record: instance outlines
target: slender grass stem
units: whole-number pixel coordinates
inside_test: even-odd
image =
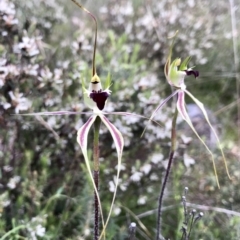
[[[9,239],[8,237],[12,234],[16,232],[21,229],[27,228],[27,226],[25,225],[20,225],[16,227],[9,231],[0,238],[0,240],[3,240],[8,238]]]
[[[162,236],[161,231],[162,226],[161,226],[162,208],[164,194],[166,186],[169,176],[173,160],[174,155],[176,148],[176,122],[178,114],[178,111],[176,107],[172,123],[171,142],[171,148],[169,156],[169,159],[165,175],[163,181],[162,186],[159,197],[158,202],[157,222],[157,231],[156,240],[161,240],[160,236]]]
[[[94,182],[97,190],[99,190],[99,134],[101,122],[101,118],[97,117],[94,123],[94,131],[93,150],[93,163],[94,161],[93,172]],[[94,192],[94,240],[98,240],[99,236],[99,203],[97,195],[98,194],[95,190]]]
[[[192,213],[190,214],[192,214],[190,226],[188,236],[187,234],[187,239],[190,239],[191,231],[192,231],[194,222],[196,210],[192,210]]]

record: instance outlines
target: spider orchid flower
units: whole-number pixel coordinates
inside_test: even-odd
[[[102,217],[103,225],[103,229],[102,233],[100,237],[105,236],[105,230],[109,221],[116,195],[118,183],[119,176],[121,167],[122,155],[124,143],[123,138],[121,133],[107,118],[102,111],[104,108],[108,97],[110,96],[111,92],[109,89],[111,84],[109,74],[106,83],[107,86],[105,90],[102,89],[101,81],[96,72],[95,73],[91,80],[88,91],[82,83],[83,88],[84,100],[86,105],[93,110],[93,113],[84,125],[78,130],[77,137],[77,141],[81,148],[87,167],[90,176],[97,196]],[[87,142],[89,131],[95,121],[98,116],[105,125],[109,131],[113,138],[116,148],[118,159],[117,173],[115,189],[113,196],[113,198],[108,216],[105,224],[104,225],[103,215],[97,188],[95,184],[89,162],[87,151]]]
[[[109,74],[106,80],[105,89],[104,91],[100,80],[96,72],[92,78],[88,89],[85,88],[84,83],[82,84],[84,99],[85,104],[93,111],[91,112],[81,112],[65,111],[45,112],[21,114],[22,115],[32,116],[51,115],[84,115],[90,115],[88,120],[80,128],[77,133],[77,141],[82,151],[83,155],[88,171],[90,177],[93,184],[94,189],[97,194],[98,201],[101,203],[92,173],[90,161],[89,162],[87,151],[88,138],[89,132],[95,121],[98,116],[109,131],[113,139],[116,149],[118,161],[117,162],[117,174],[115,182],[115,188],[112,201],[107,219],[104,224],[103,215],[101,204],[99,205],[101,214],[102,215],[103,229],[99,239],[103,237],[111,214],[116,196],[119,178],[121,166],[124,143],[123,137],[120,131],[110,122],[106,116],[107,115],[133,116],[141,118],[150,119],[143,116],[137,114],[126,112],[104,112],[103,110],[107,101],[107,100],[111,93],[110,89],[111,83],[111,79]],[[51,132],[53,130],[50,128]]]
[[[91,181],[92,181],[95,192],[99,205],[101,217],[102,219],[103,229],[98,239],[105,238],[105,231],[111,215],[116,196],[119,179],[124,143],[123,137],[121,133],[108,119],[106,115],[110,114],[115,115],[129,116],[133,116],[148,119],[150,119],[143,116],[137,114],[125,112],[112,112],[108,113],[103,111],[107,100],[111,93],[110,89],[111,83],[110,75],[108,75],[105,86],[105,90],[103,90],[100,79],[96,72],[95,60],[96,60],[97,32],[97,21],[93,14],[90,12],[79,3],[75,0],[72,0],[75,4],[88,14],[90,15],[93,20],[95,24],[95,31],[94,46],[92,62],[92,76],[89,87],[90,88],[86,89],[82,81],[83,95],[85,103],[93,112],[74,112],[66,111],[46,112],[23,114],[21,115],[32,115],[36,116],[45,115],[71,115],[86,114],[90,115],[90,116],[86,123],[81,126],[77,133],[77,141],[81,148]],[[104,222],[103,213],[100,199],[94,177],[91,168],[90,162],[88,158],[87,150],[88,138],[89,132],[94,123],[99,126],[100,126],[99,122],[103,122],[109,131],[113,139],[116,148],[117,156],[117,174],[115,182],[115,188],[111,204],[107,218],[105,224]],[[98,219],[97,223],[94,227],[94,237],[98,237]],[[50,127],[45,124],[47,128],[54,132]],[[98,210],[95,209],[95,217],[96,217]],[[95,132],[98,139],[99,129],[98,127],[98,133]],[[101,121],[98,121],[100,117]],[[96,165],[100,164],[98,162]],[[94,168],[94,173],[96,172]]]
[[[82,87],[83,85],[84,100],[86,105],[94,111],[88,120],[78,131],[77,137],[77,141],[81,147],[85,160],[89,173],[92,174],[89,163],[87,152],[87,140],[88,134],[90,129],[97,117],[100,117],[101,121],[105,124],[113,138],[115,144],[118,157],[117,173],[115,185],[115,190],[113,194],[113,198],[108,217],[104,226],[101,234],[99,240],[104,236],[104,232],[107,226],[112,210],[116,195],[120,172],[122,159],[122,154],[124,145],[124,141],[121,133],[108,119],[105,115],[112,115],[131,116],[135,116],[141,118],[146,118],[144,116],[132,113],[126,112],[110,112],[110,113],[102,111],[103,110],[108,97],[110,96],[111,92],[109,89],[111,85],[110,75],[108,75],[105,86],[105,90],[103,90],[100,79],[96,73],[95,73],[91,80],[88,91],[85,87],[83,82]],[[94,186],[95,192],[97,187],[95,187],[93,178],[91,177]]]
[[[218,146],[222,154],[226,170],[228,177],[231,179],[228,169],[225,156],[219,140],[218,136],[209,119],[206,111],[202,102],[201,102],[190,93],[186,88],[184,81],[186,77],[192,75],[196,78],[199,76],[199,72],[197,70],[193,70],[193,68],[188,68],[189,60],[190,62],[190,57],[188,57],[182,61],[179,57],[173,61],[171,60],[172,56],[172,52],[174,41],[173,40],[165,66],[164,71],[166,78],[168,82],[175,90],[174,92],[160,103],[151,116],[150,120],[152,120],[161,107],[166,104],[166,102],[172,98],[173,96],[177,95],[177,102],[176,106],[178,111],[182,117],[188,124],[192,130],[205,147],[211,156],[211,158],[213,165],[215,175],[218,186],[219,187],[218,175],[217,174],[216,167],[213,154],[212,152],[202,138],[200,137],[192,123],[185,106],[186,105],[185,100],[185,94],[189,95],[192,99],[198,106],[201,110],[206,120],[214,134],[217,140]]]
[[[143,116],[137,114],[125,112],[112,112],[108,113],[103,111],[107,100],[111,93],[110,89],[111,83],[110,75],[108,75],[106,82],[105,90],[103,90],[100,79],[96,72],[95,60],[96,56],[97,36],[97,21],[93,14],[90,12],[79,3],[75,0],[72,0],[75,4],[88,14],[90,15],[93,20],[95,24],[95,31],[94,46],[92,62],[92,76],[90,84],[88,89],[86,89],[83,81],[82,84],[84,101],[87,106],[93,111],[91,112],[73,112],[67,111],[45,112],[25,114],[22,115],[33,115],[37,116],[42,115],[70,115],[87,114],[91,116],[83,126],[81,126],[77,133],[77,141],[81,148],[91,181],[92,181],[96,196],[99,204],[100,212],[102,220],[103,228],[101,233],[98,239],[105,238],[105,231],[111,215],[116,196],[119,179],[124,143],[123,137],[120,131],[110,122],[106,116],[110,114],[115,115],[129,116],[133,116],[148,119],[150,119]],[[105,223],[104,220],[103,213],[97,187],[95,181],[91,168],[90,162],[88,158],[87,149],[89,131],[93,125],[99,117],[103,123],[109,131],[113,139],[116,148],[117,156],[117,174],[115,182],[115,188],[111,204],[108,215]],[[98,222],[94,228],[94,230],[96,235],[98,235]]]

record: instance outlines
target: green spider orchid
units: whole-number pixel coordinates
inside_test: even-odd
[[[212,161],[217,183],[219,187],[218,177],[215,164],[214,157],[212,152],[203,140],[199,135],[194,127],[186,109],[185,102],[185,94],[189,95],[192,99],[198,106],[201,110],[206,120],[214,134],[217,140],[219,148],[223,157],[224,162],[227,174],[230,179],[231,179],[228,169],[225,156],[222,148],[217,134],[210,121],[209,120],[208,115],[204,107],[203,103],[193,96],[186,88],[184,81],[186,77],[192,75],[196,78],[199,76],[199,72],[188,67],[189,62],[191,57],[188,57],[182,61],[178,58],[172,61],[172,51],[174,43],[174,38],[172,43],[164,70],[165,75],[168,82],[175,90],[172,94],[165,99],[158,106],[154,111],[150,119],[152,120],[161,107],[166,104],[166,102],[174,96],[177,95],[177,109],[182,117],[188,124],[195,134],[205,147],[211,156]]]

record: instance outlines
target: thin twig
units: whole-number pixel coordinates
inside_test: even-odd
[[[194,204],[186,202],[186,205],[190,207],[204,211],[213,211],[219,213],[223,213],[227,215],[235,216],[240,217],[240,213],[236,211],[226,209],[222,208],[209,206],[203,205]],[[136,216],[139,218],[142,218],[147,217],[154,214],[158,211],[158,209],[155,209],[142,213]],[[177,208],[181,205],[179,204],[174,204],[176,205],[171,205],[166,207],[162,207],[162,211],[172,209]]]
[[[240,217],[240,213],[235,211],[230,210],[222,208],[215,207],[203,205],[194,204],[190,203],[186,203],[188,207],[189,206],[203,211],[213,211],[221,213],[224,213],[228,215],[231,215]]]

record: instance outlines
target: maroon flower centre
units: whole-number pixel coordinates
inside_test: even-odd
[[[186,74],[189,76],[190,75],[194,75],[194,76],[196,79],[199,75],[199,71],[189,70],[185,70]]]
[[[98,110],[103,110],[103,109],[105,105],[105,103],[109,95],[107,92],[101,90],[97,91],[95,91],[93,90],[91,94],[90,92],[90,97],[95,103],[96,101],[97,107],[100,109]]]

